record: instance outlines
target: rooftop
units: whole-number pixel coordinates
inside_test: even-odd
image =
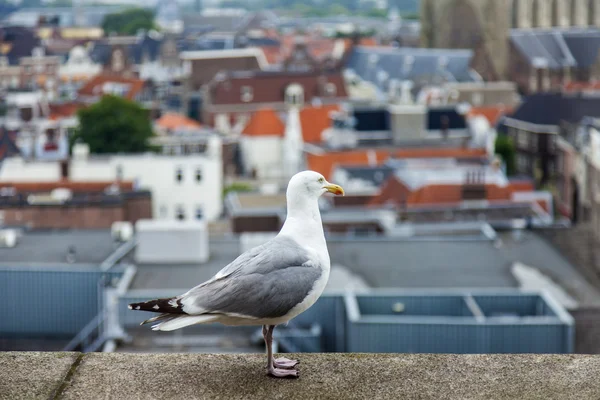
[[[267,377],[264,370],[264,355],[244,354],[166,354],[5,352],[0,354],[0,394],[11,399],[29,399],[154,398],[159,392],[161,398],[260,399],[270,398],[303,399],[314,398],[345,399],[387,399],[391,398],[418,399],[584,399],[600,397],[600,357],[592,355],[562,355],[502,354],[486,355],[421,354],[299,354],[301,376],[296,380],[278,380]]]
[[[25,263],[30,264],[65,264],[67,260],[67,253],[70,246],[75,248],[75,264],[99,264],[114,252],[119,245],[113,241],[109,230],[76,230],[60,231],[48,230],[26,232],[21,235],[15,247],[9,248],[0,247],[0,259],[3,264]]]
[[[550,127],[555,127],[559,125],[564,121],[571,123],[578,123],[585,117],[596,117],[600,116],[600,97],[596,96],[582,96],[575,94],[551,93],[538,93],[524,98],[523,102],[516,109],[513,114],[508,116],[509,121],[523,122],[535,125],[542,125]],[[507,126],[511,123],[507,121]]]
[[[357,166],[379,165],[388,159],[393,158],[444,158],[448,157],[455,158],[464,158],[468,159],[481,158],[486,156],[486,150],[482,148],[462,148],[458,147],[454,148],[400,148],[396,147],[376,148],[364,148],[340,151],[328,151],[323,148],[314,146],[316,151],[307,154],[307,162],[310,169],[320,172],[328,179],[330,179],[336,165],[342,165],[348,166],[352,165]]]
[[[361,278],[368,285],[374,288],[517,288],[520,284],[511,271],[511,267],[517,262],[536,268],[564,288],[567,293],[583,304],[599,304],[600,292],[586,281],[576,268],[555,249],[534,232],[527,231],[518,236],[507,233],[499,233],[496,240],[484,237],[461,237],[457,235],[445,236],[433,233],[421,236],[391,237],[381,236],[348,238],[331,235],[327,240],[332,265],[341,265],[351,273]],[[212,238],[209,245],[210,257],[209,262],[198,265],[174,264],[140,265],[129,289],[170,289],[185,290],[208,279],[240,254],[243,248],[238,238]]]

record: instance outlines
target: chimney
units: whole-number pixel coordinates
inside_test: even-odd
[[[446,115],[442,115],[440,121],[440,128],[443,140],[447,140],[449,136],[449,129],[450,125],[448,116]]]
[[[61,160],[60,164],[61,180],[69,180],[70,170],[70,166],[68,158],[67,160]]]

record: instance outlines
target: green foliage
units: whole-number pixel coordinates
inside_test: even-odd
[[[375,29],[371,29],[366,31],[362,31],[358,33],[358,36],[362,38],[375,36],[377,32]],[[352,38],[357,34],[353,33],[349,33],[337,32],[335,35],[336,38]]]
[[[373,8],[373,9],[366,11],[365,14],[367,17],[378,18],[387,18],[388,12],[388,10],[384,9],[377,9]]]
[[[223,193],[223,197],[226,197],[228,193],[233,192],[246,192],[251,191],[254,189],[253,188],[250,184],[242,182],[235,182],[231,184],[224,188]]]
[[[515,163],[516,153],[514,144],[510,137],[505,135],[499,134],[496,139],[495,144],[495,154],[499,155],[502,159],[506,165],[506,172],[509,177],[515,174],[516,168]]]
[[[78,130],[72,138],[73,142],[79,139],[89,145],[91,153],[139,153],[153,150],[149,143],[149,139],[154,135],[148,111],[142,108],[139,104],[120,97],[112,96],[105,96],[98,102],[87,108],[78,111],[80,126]]]
[[[157,29],[154,22],[154,12],[150,10],[142,8],[131,8],[118,13],[106,14],[102,23],[102,27],[107,34],[112,32],[123,35],[132,35],[136,34],[138,30],[142,29],[146,30]]]

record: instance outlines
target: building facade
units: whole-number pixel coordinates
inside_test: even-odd
[[[223,170],[221,156],[221,141],[216,137],[210,140],[205,153],[174,156],[168,156],[153,154],[97,156],[88,155],[89,151],[86,145],[76,145],[73,150],[73,156],[68,163],[54,163],[54,169],[49,162],[25,162],[20,158],[10,158],[6,160],[0,173],[0,182],[15,181],[23,182],[34,181],[56,182],[66,178],[74,182],[85,181],[89,182],[130,180],[135,182],[134,188],[138,190],[149,190],[152,194],[152,214],[154,218],[186,220],[199,219],[216,220],[222,212],[222,188]]]
[[[505,78],[509,65],[509,42],[507,38],[509,30],[514,28],[559,27],[577,27],[600,26],[600,0],[421,0],[421,43],[424,47],[473,49],[475,53],[473,62],[473,66],[485,80],[496,80]]]

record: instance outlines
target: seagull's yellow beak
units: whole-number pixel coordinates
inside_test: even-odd
[[[338,185],[328,183],[328,184],[323,187],[327,190],[327,191],[336,195],[340,195],[344,196],[346,194],[345,193],[342,187]]]

